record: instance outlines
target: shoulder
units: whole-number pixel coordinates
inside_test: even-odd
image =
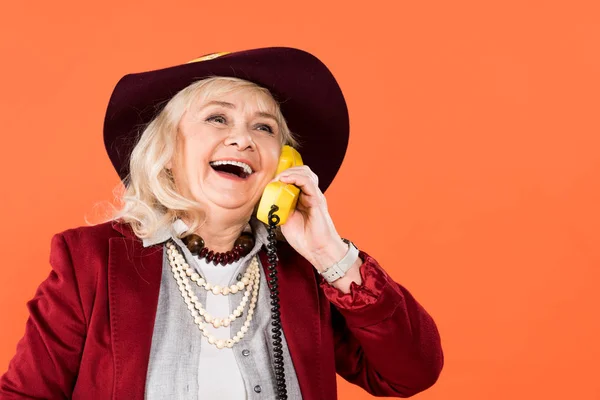
[[[107,222],[90,226],[82,226],[71,228],[55,234],[52,239],[51,248],[51,254],[62,256],[68,256],[75,265],[79,261],[91,261],[96,258],[104,259],[108,257],[110,239],[117,238],[130,238],[137,239],[131,228],[128,224],[118,221],[109,221]]]
[[[109,239],[114,238],[120,238],[127,237],[136,238],[129,224],[118,221],[109,221],[101,224],[86,226],[81,226],[65,230],[56,234],[55,237],[62,237],[67,243],[79,246],[92,245],[100,245],[108,242]]]
[[[107,283],[110,258],[110,243],[112,238],[124,238],[128,225],[114,221],[104,223],[92,226],[81,226],[65,230],[55,234],[52,238],[50,249],[50,263],[52,270],[49,277],[40,287],[44,289],[39,293],[59,293],[56,297],[68,302],[74,307],[71,312],[78,312],[79,306],[85,321],[89,322],[94,310],[94,304],[104,304],[101,299],[105,299],[107,295]],[[48,301],[52,301],[54,295],[48,295]]]
[[[54,235],[51,242],[50,255],[50,263],[54,272],[68,281],[72,280],[80,287],[79,292],[81,296],[91,295],[95,289],[98,279],[102,280],[107,273],[110,255],[110,241],[114,238],[126,239],[129,235],[137,239],[129,225],[115,221],[111,221],[91,226],[81,226],[65,230]]]

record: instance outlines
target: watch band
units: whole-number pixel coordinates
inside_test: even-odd
[[[349,248],[344,257],[338,262],[324,271],[320,273],[329,284],[336,280],[344,276],[345,274],[355,262],[359,255],[359,252],[356,246],[350,241],[342,238],[343,241],[349,245]]]

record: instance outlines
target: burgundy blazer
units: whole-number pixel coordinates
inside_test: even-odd
[[[72,229],[56,235],[52,239],[50,260],[52,271],[28,304],[30,314],[24,335],[6,373],[0,379],[0,399],[143,399],[163,262],[162,244],[145,248],[126,223],[108,222],[97,226]],[[442,368],[443,358],[438,331],[433,320],[405,288],[394,282],[372,257],[361,251],[363,285],[351,284],[351,293],[345,294],[326,283],[310,264],[287,244],[280,242],[278,271],[282,325],[304,400],[336,399],[336,373],[376,396],[407,397],[426,389],[436,381]],[[267,265],[264,249],[259,252],[263,265]]]

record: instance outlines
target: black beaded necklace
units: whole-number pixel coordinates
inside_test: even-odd
[[[220,264],[224,266],[239,260],[242,257],[248,254],[254,246],[254,238],[252,234],[247,232],[245,232],[235,241],[233,249],[224,253],[215,252],[207,248],[203,239],[199,235],[193,234],[185,236],[182,240],[192,254],[197,256],[200,258],[205,258],[208,263],[213,262],[214,265]]]

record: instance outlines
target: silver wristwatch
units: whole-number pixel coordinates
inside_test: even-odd
[[[359,256],[359,252],[356,246],[350,241],[346,239],[341,239],[349,245],[349,249],[343,258],[338,262],[324,271],[320,273],[329,284],[336,280],[344,276],[345,274],[355,262]]]

